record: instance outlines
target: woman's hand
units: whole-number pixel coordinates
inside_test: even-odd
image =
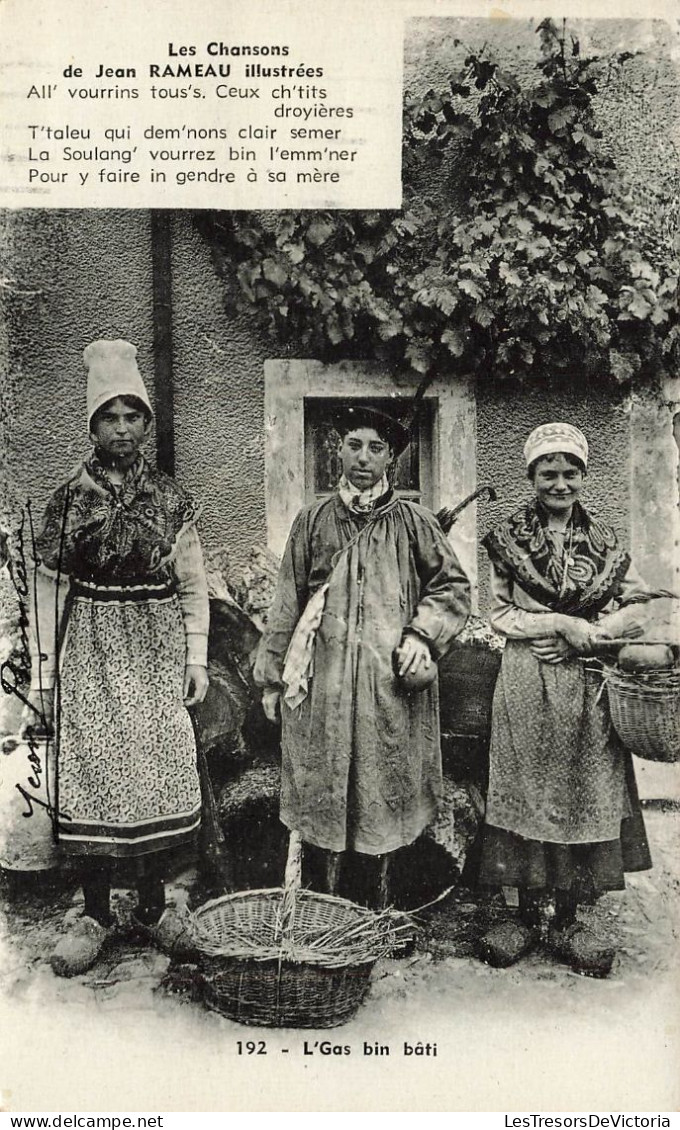
[[[24,706],[21,718],[21,728],[24,733],[30,728],[34,734],[46,733],[51,735],[54,718],[54,688],[31,688],[25,696],[28,704]]]
[[[187,664],[185,668],[184,685],[183,691],[184,697],[184,705],[188,707],[196,705],[202,702],[206,695],[209,684],[207,669],[202,666],[194,664]]]
[[[588,654],[592,649],[594,627],[581,618],[563,615],[558,615],[556,627],[558,634],[566,640],[578,655]]]
[[[399,665],[397,674],[401,677],[408,673],[413,674],[422,666],[426,669],[430,667],[432,660],[428,643],[413,633],[407,633],[397,651]]]
[[[264,691],[262,697],[262,705],[265,716],[270,722],[275,724],[279,722],[280,718],[280,709],[281,691],[277,688]]]
[[[531,652],[539,661],[554,664],[560,663],[577,655],[575,650],[563,637],[555,636],[542,639],[536,639],[531,642]]]

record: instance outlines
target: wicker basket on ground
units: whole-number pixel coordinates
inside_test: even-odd
[[[660,762],[675,762],[680,760],[680,669],[663,669],[646,673],[628,673],[615,668],[605,668],[605,678],[612,722],[623,744],[633,753],[644,759]]]
[[[412,927],[408,917],[389,911],[377,913],[348,901],[300,888],[300,842],[292,836],[284,888],[239,892],[210,901],[192,915],[191,925],[195,946],[199,950],[206,1004],[229,1018],[245,1024],[282,1027],[317,1028],[338,1026],[351,1018],[365,997],[375,961],[391,954]]]

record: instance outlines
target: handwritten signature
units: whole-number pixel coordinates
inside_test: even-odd
[[[22,689],[30,681],[32,665],[29,630],[30,626],[29,608],[30,598],[29,568],[26,557],[26,532],[29,536],[33,575],[38,565],[30,500],[22,512],[16,535],[16,545],[9,574],[19,601],[19,644],[11,656],[0,665],[0,684],[5,693],[17,697],[34,717],[23,729],[23,739],[28,747],[28,774],[24,783],[18,782],[14,785],[26,803],[26,808],[22,815],[28,818],[34,814],[36,805],[47,809],[51,816],[55,815],[53,807],[43,790],[43,779],[48,768],[41,755],[44,749],[47,754],[47,744],[53,737],[52,726],[43,705],[45,690],[41,682],[40,667],[46,655],[39,651],[37,657],[38,666],[39,706],[30,700]],[[3,744],[3,753],[10,754],[20,744],[8,738]],[[36,623],[36,634],[39,641],[39,634]]]
[[[34,814],[36,805],[46,809],[51,816],[55,811],[49,800],[43,795],[39,795],[42,789],[42,778],[46,767],[38,751],[40,746],[27,734],[25,740],[29,750],[27,760],[28,764],[26,786],[20,782],[15,783],[15,787],[26,803],[26,808],[21,815],[28,818]],[[6,755],[13,753],[23,743],[13,738],[6,738],[3,743],[2,752]]]

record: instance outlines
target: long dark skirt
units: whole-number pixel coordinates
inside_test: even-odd
[[[637,790],[631,755],[624,754],[626,762],[626,782],[631,814],[621,821],[621,831],[619,839],[594,843],[564,844],[527,839],[516,834],[487,824],[483,825],[468,855],[462,878],[469,886],[497,890],[504,886],[540,890],[572,890],[584,897],[625,887],[624,873],[650,869],[652,863]]]

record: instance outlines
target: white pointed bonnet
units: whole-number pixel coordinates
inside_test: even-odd
[[[88,430],[90,430],[92,419],[97,410],[110,400],[123,396],[134,396],[144,404],[153,416],[149,398],[137,365],[137,348],[127,341],[102,339],[89,344],[83,352],[83,359],[88,371],[87,382],[87,414]]]

